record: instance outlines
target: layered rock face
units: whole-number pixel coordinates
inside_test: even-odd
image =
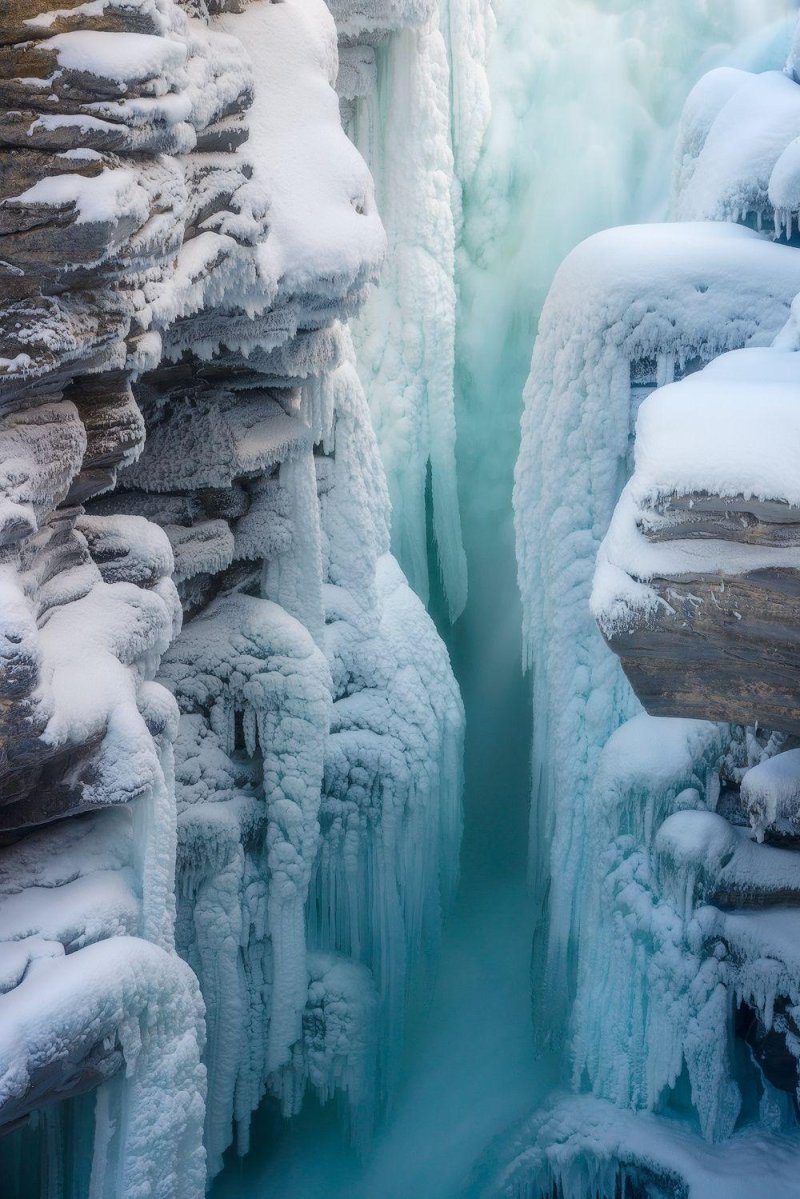
[[[517,1131],[487,1168],[486,1194],[732,1197],[794,1196],[800,1162],[798,1040],[800,989],[798,886],[798,628],[797,351],[796,144],[800,98],[793,52],[785,72],[716,71],[701,81],[687,101],[677,150],[675,224],[609,231],[582,245],[562,266],[544,313],[528,391],[516,496],[522,584],[528,598],[527,635],[541,710],[545,846],[552,863],[548,929],[536,962],[564,996],[563,1023],[575,1094],[559,1096]]]
[[[15,1131],[1,1152],[13,1193],[124,1195],[199,1196],[234,1135],[246,1151],[250,1114],[268,1092],[291,1114],[311,1085],[324,1100],[338,1092],[356,1134],[363,1137],[392,1076],[408,969],[451,893],[460,829],[461,704],[442,643],[390,554],[388,493],[346,323],[376,280],[386,247],[368,170],[339,124],[336,28],[321,2],[177,4],[170,0],[118,0],[58,7],[16,0],[0,15],[3,283],[0,329],[0,508],[2,551],[0,798],[0,1128]]]

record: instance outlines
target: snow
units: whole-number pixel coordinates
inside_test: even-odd
[[[794,833],[796,816],[800,799],[800,750],[792,749],[768,759],[754,766],[744,775],[741,785],[742,798],[748,813],[751,825],[759,841],[763,841],[766,831]]]
[[[140,918],[140,896],[137,881],[131,867],[133,860],[133,818],[128,807],[89,815],[56,829],[48,827],[27,837],[5,853],[0,868],[0,942],[23,942],[34,937],[62,945],[67,953],[105,937],[138,933]]]
[[[776,235],[785,221],[787,237],[790,232],[791,214],[795,209],[794,198],[781,189],[781,178],[785,165],[779,170],[774,193],[769,180],[787,146],[800,135],[800,93],[795,83],[782,72],[770,71],[759,74],[723,68],[703,78],[689,97],[676,152],[675,213],[679,219],[719,221],[755,214],[759,221],[765,216],[773,217],[771,200],[777,200],[775,216]]]
[[[36,43],[37,51],[54,51],[60,69],[85,73],[104,79],[114,80],[126,86],[150,80],[157,81],[155,94],[163,93],[168,87],[166,79],[187,62],[187,45],[183,42],[173,38],[136,33],[104,32],[88,29],[77,32],[60,34]]]
[[[774,499],[800,505],[800,488],[793,465],[800,442],[800,354],[757,348],[722,355],[700,372],[649,396],[639,409],[636,431],[635,470],[632,488],[637,503],[654,502],[673,494],[684,495],[703,491],[715,496]]]
[[[223,520],[200,521],[187,528],[175,525],[165,527],[175,558],[174,578],[177,584],[199,573],[219,574],[233,562],[235,550],[235,539],[227,523]]]
[[[33,31],[48,29],[65,18],[77,20],[111,14],[107,10],[127,10],[136,14],[143,23],[148,23],[166,35],[171,27],[169,18],[172,14],[160,0],[85,0],[79,3],[66,8],[57,8],[26,18],[23,23]]]
[[[330,8],[341,36],[346,39],[354,39],[361,35],[383,34],[421,25],[430,17],[435,8],[435,0],[332,0]]]
[[[199,397],[197,404],[183,404],[152,429],[143,455],[124,475],[125,484],[152,491],[230,486],[236,477],[268,471],[283,461],[307,455],[309,447],[309,430],[305,424],[286,412],[277,400],[268,395],[238,395],[234,393],[227,396],[216,394]]]
[[[334,24],[321,0],[289,0],[277,6],[266,0],[256,0],[242,14],[225,14],[217,19],[217,27],[238,37],[259,76],[249,117],[250,135],[246,151],[254,170],[253,179],[269,194],[271,235],[259,249],[262,273],[279,281],[282,295],[325,294],[338,295],[374,276],[385,252],[384,232],[375,206],[371,179],[360,156],[341,130],[337,98],[332,86],[338,67]]]
[[[174,557],[162,531],[149,522],[138,516],[115,515],[93,516],[84,514],[75,522],[105,583],[128,582],[147,588],[152,587],[161,579],[174,573]]]
[[[68,402],[60,405],[42,404],[28,411],[11,414],[3,420],[0,430],[0,446],[2,450],[2,464],[0,468],[0,524],[3,545],[12,544],[28,533],[36,531],[38,522],[47,511],[66,498],[72,478],[79,468],[86,450],[86,434],[74,405]]]
[[[139,839],[143,884],[142,932],[164,946],[171,940],[170,910],[174,863],[170,862],[170,798],[165,775],[169,770],[169,747],[155,744],[147,720],[162,731],[170,721],[162,699],[142,681],[154,674],[159,656],[175,634],[180,612],[173,583],[162,575],[147,591],[128,582],[107,583],[87,555],[79,534],[71,533],[78,564],[56,573],[41,585],[37,613],[27,594],[34,574],[17,576],[10,562],[4,568],[7,601],[4,605],[7,660],[23,695],[27,686],[34,697],[24,724],[14,732],[38,737],[40,755],[75,750],[79,759],[65,782],[73,810],[137,800],[142,822]],[[173,557],[162,534],[149,536],[157,544],[162,572],[170,569]],[[69,523],[60,540],[69,544]],[[140,523],[131,521],[132,531],[139,531]]]
[[[556,1187],[571,1199],[593,1199],[598,1194],[614,1193],[619,1184],[657,1186],[665,1193],[680,1193],[688,1199],[754,1199],[754,1179],[769,1178],[769,1193],[777,1199],[789,1199],[797,1193],[796,1168],[796,1144],[794,1138],[748,1129],[721,1146],[700,1146],[685,1126],[674,1120],[622,1111],[612,1104],[587,1097],[556,1095],[550,1104],[495,1149],[493,1167],[488,1166],[477,1181],[475,1193],[483,1199],[498,1195],[504,1199],[547,1199]]]
[[[134,172],[121,167],[119,170],[105,171],[94,177],[67,174],[49,177],[38,182],[21,194],[9,199],[12,203],[61,207],[72,205],[77,209],[76,220],[78,224],[103,221],[113,223],[124,219],[144,223],[150,213],[146,194],[136,181]]]
[[[620,631],[630,630],[637,619],[652,615],[667,602],[647,583],[654,578],[690,578],[698,576],[744,575],[754,571],[770,569],[797,570],[800,566],[800,552],[797,548],[777,549],[769,546],[732,544],[722,539],[678,540],[655,545],[641,532],[642,512],[633,499],[632,489],[626,488],[619,501],[607,534],[599,550],[591,595],[591,611],[604,633],[609,637]]]
[[[111,1046],[118,1037],[128,1074],[108,1081],[99,1092],[92,1193],[109,1199],[121,1193],[167,1199],[192,1199],[202,1192],[205,1172],[204,1156],[196,1131],[202,1116],[206,1074],[199,1060],[203,1008],[194,976],[175,956],[136,938],[115,936],[71,953],[39,952],[18,986],[0,998],[0,1102],[19,1100],[44,1064],[70,1052],[79,1056],[107,1039]]]

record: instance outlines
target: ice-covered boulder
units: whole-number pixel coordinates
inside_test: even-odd
[[[761,842],[767,834],[773,839],[789,838],[793,840],[800,835],[800,749],[791,749],[759,763],[746,772],[741,783],[742,800],[752,827]]]
[[[559,1191],[573,1199],[587,1199],[627,1191],[656,1199],[752,1199],[760,1179],[768,1178],[772,1194],[790,1199],[796,1189],[796,1157],[790,1138],[750,1129],[725,1145],[709,1146],[698,1142],[687,1129],[672,1119],[620,1110],[611,1103],[590,1097],[559,1094],[540,1112],[514,1130],[494,1147],[492,1157],[474,1178],[475,1194],[484,1199],[514,1199],[521,1194],[532,1199],[546,1199]]]
[[[674,199],[676,215],[681,219],[747,221],[780,237],[790,238],[800,205],[796,167],[800,129],[800,88],[786,72],[774,71],[757,74],[724,66],[702,77],[685,104],[676,152]]]

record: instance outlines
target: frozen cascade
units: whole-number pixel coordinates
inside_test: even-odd
[[[485,63],[493,26],[492,6],[485,0],[426,1],[391,19],[353,12],[340,0],[333,5],[349,59],[360,51],[371,72],[356,82],[346,74],[340,84],[349,131],[374,173],[378,203],[389,237],[389,253],[381,284],[354,325],[359,364],[389,482],[392,505],[392,545],[415,590],[426,600],[429,594],[426,498],[430,484],[430,517],[437,562],[451,620],[458,616],[466,604],[467,584],[456,475],[454,385],[456,320],[455,253],[457,231],[461,221],[461,190],[474,171],[489,110]]]

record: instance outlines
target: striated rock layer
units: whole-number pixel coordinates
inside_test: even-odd
[[[12,1132],[0,1154],[13,1193],[198,1197],[234,1137],[245,1152],[251,1113],[267,1093],[290,1115],[312,1086],[323,1101],[337,1094],[356,1135],[363,1138],[393,1075],[408,972],[452,892],[460,829],[461,703],[443,644],[390,554],[388,492],[346,324],[378,277],[386,245],[368,170],[339,124],[336,27],[321,0],[175,4],[174,0],[108,0],[49,9],[43,0],[14,0],[0,16],[0,229],[3,282],[0,333],[0,1131]]]

